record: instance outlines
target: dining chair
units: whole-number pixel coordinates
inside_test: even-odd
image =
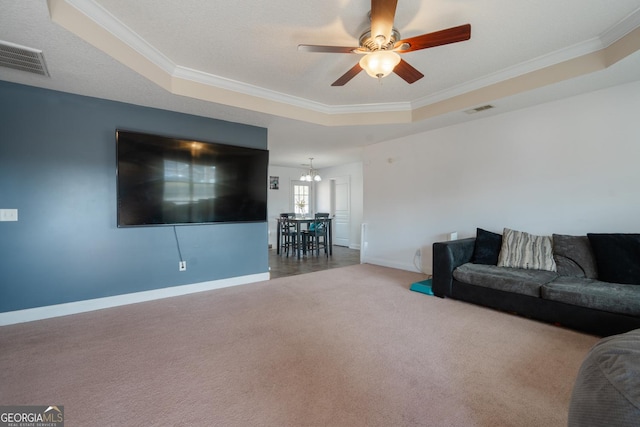
[[[286,252],[287,258],[289,255],[289,250],[297,250],[297,239],[296,224],[290,220],[295,218],[295,213],[281,213],[278,223],[280,228],[280,233],[281,237],[280,242],[280,252],[281,254]]]
[[[323,248],[326,256],[329,254],[327,241],[328,239],[328,223],[330,220],[329,213],[316,213],[313,222],[309,224],[309,228],[303,231],[303,240],[304,248],[319,256],[320,252],[320,248]]]

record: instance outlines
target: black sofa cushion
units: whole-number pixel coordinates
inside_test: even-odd
[[[473,257],[471,262],[476,264],[495,265],[497,264],[500,251],[502,244],[502,235],[479,228],[477,228],[476,239],[474,245]]]
[[[636,316],[640,316],[640,287],[635,285],[611,283],[590,279],[560,276],[555,281],[545,284],[541,288],[541,298],[614,313]]]
[[[640,285],[640,234],[630,234],[614,233],[610,234],[596,233],[588,233],[588,237],[594,252],[595,257],[598,270],[598,278],[603,281],[616,283]]]
[[[558,275],[567,276],[584,277],[594,279],[598,278],[596,262],[591,245],[587,236],[577,236],[554,234],[552,236],[554,257],[556,262]]]
[[[526,295],[540,297],[540,289],[542,285],[554,280],[558,275],[554,272],[539,270],[518,269],[470,263],[466,263],[455,269],[452,276],[458,281],[468,283],[474,285]]]

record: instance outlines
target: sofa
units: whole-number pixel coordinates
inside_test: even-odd
[[[432,290],[435,296],[454,299],[472,303],[600,336],[609,336],[640,328],[640,234],[592,233],[582,236],[559,235],[540,236],[505,228],[501,234],[477,228],[476,238],[433,243],[433,269]]]

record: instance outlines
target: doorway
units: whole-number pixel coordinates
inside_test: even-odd
[[[333,241],[334,245],[349,247],[350,243],[350,227],[351,223],[350,194],[350,176],[332,178],[330,187],[331,213],[334,217],[334,228]]]

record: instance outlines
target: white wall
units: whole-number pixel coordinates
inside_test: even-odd
[[[269,176],[279,176],[279,190],[268,189],[267,217],[269,225],[269,244],[275,247],[276,241],[277,224],[276,219],[282,212],[293,212],[293,206],[291,200],[292,181],[300,179],[302,168],[292,168],[273,166],[268,166]]]
[[[537,234],[585,234],[589,232],[640,232],[640,81],[591,93],[370,146],[364,150],[364,220],[366,228],[362,258],[366,262],[415,271],[414,254],[419,247],[423,250],[422,269],[430,274],[432,263],[432,242],[446,240],[447,233],[457,231],[460,238],[475,236],[476,226],[498,232],[507,227]]]

